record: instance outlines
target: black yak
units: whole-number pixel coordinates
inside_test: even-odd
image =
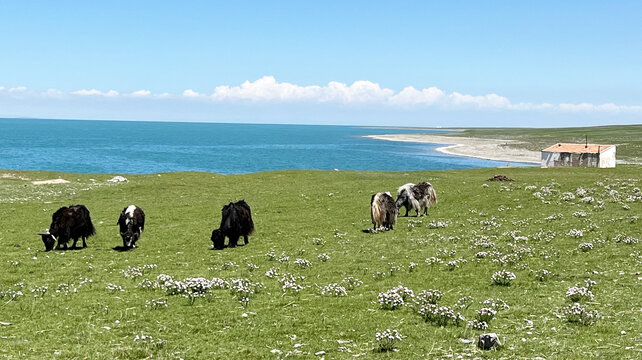
[[[402,186],[398,188],[396,205],[399,209],[403,206],[406,210],[405,216],[408,216],[409,210],[412,209],[416,211],[418,217],[423,208],[423,215],[427,215],[427,211],[430,206],[437,203],[437,195],[432,185],[427,182],[422,182],[416,185],[411,183]]]
[[[222,208],[222,217],[220,227],[212,231],[211,239],[214,249],[219,250],[225,248],[224,243],[225,237],[229,237],[229,243],[228,247],[232,248],[238,245],[238,240],[240,236],[244,236],[244,243],[248,245],[248,236],[252,234],[254,230],[254,224],[252,219],[250,207],[243,199],[235,203],[230,203]]]
[[[391,231],[397,220],[398,210],[394,200],[389,192],[380,192],[372,195],[371,202],[371,217],[373,225],[373,231],[376,231],[380,227]]]
[[[56,249],[67,249],[67,243],[70,239],[74,240],[72,248],[76,248],[76,244],[79,238],[82,238],[83,244],[83,248],[87,248],[86,239],[95,234],[95,229],[92,223],[89,210],[83,205],[71,205],[68,207],[62,207],[55,212],[52,216],[52,221],[47,233],[40,233],[47,252],[52,250],[57,239],[57,244]]]
[[[142,209],[134,205],[131,205],[123,209],[118,220],[117,225],[119,225],[120,230],[120,234],[123,240],[123,248],[135,248],[137,240],[139,239],[144,228],[145,222],[145,215]]]

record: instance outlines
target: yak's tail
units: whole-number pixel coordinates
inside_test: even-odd
[[[377,194],[373,195],[371,201],[371,217],[373,225],[376,226],[379,224],[383,224],[383,220],[385,219],[385,213],[382,207],[381,194],[377,193]]]

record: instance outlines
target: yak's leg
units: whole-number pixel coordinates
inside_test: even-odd
[[[72,249],[76,248],[77,247],[76,243],[77,245],[78,238],[74,238],[73,245],[72,244]]]
[[[244,235],[244,242],[246,246],[249,242],[248,235]]]
[[[405,207],[406,211],[405,217],[408,217],[409,215],[409,209],[407,206]]]
[[[232,248],[236,247],[238,239],[239,238],[229,237],[229,243],[228,247],[231,248]]]
[[[86,239],[86,237],[82,237],[83,244],[83,248],[87,248]]]

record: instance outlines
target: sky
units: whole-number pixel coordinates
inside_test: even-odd
[[[238,1],[10,1],[0,0],[0,117],[323,124],[403,126],[525,126],[552,127],[642,123],[642,2],[638,1]]]

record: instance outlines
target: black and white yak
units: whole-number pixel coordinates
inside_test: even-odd
[[[141,208],[134,205],[130,205],[124,208],[119,217],[117,224],[119,226],[120,232],[123,242],[123,248],[127,249],[136,247],[136,243],[140,237],[145,225],[145,213]]]
[[[71,205],[68,207],[62,207],[55,212],[52,216],[52,221],[50,226],[46,233],[39,233],[42,237],[43,242],[47,251],[52,250],[57,240],[56,249],[68,249],[67,244],[70,239],[74,239],[72,248],[76,248],[76,244],[79,238],[82,238],[83,244],[83,248],[87,248],[86,239],[95,234],[95,229],[92,223],[89,210],[83,205]]]
[[[418,184],[407,183],[398,188],[396,205],[399,209],[403,206],[406,210],[405,216],[408,216],[409,210],[412,209],[416,211],[418,217],[422,209],[425,216],[426,215],[429,207],[437,203],[437,196],[433,186],[427,182],[422,182]]]
[[[251,210],[249,206],[243,199],[235,203],[231,202],[222,208],[222,217],[220,227],[212,231],[211,240],[213,243],[213,248],[219,250],[224,248],[225,237],[229,237],[229,243],[228,247],[232,248],[238,246],[238,239],[243,235],[245,246],[249,243],[248,238],[254,231],[254,225],[251,214]]]
[[[392,230],[397,221],[398,209],[395,204],[394,200],[389,192],[380,192],[372,195],[371,202],[371,217],[373,225],[373,231],[375,231],[379,228],[382,227],[387,230]]]

